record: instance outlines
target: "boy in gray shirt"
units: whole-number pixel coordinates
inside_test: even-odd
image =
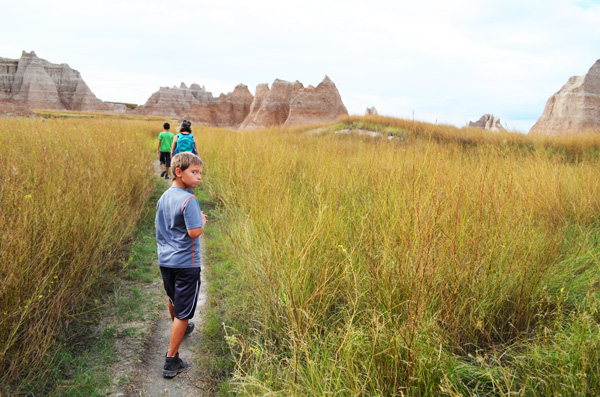
[[[172,186],[162,195],[157,204],[157,211],[155,221],[159,264],[165,290],[169,299],[169,309],[173,322],[170,340],[162,375],[170,379],[188,368],[187,360],[179,358],[178,350],[184,335],[193,330],[193,323],[189,322],[195,312],[200,284],[200,244],[199,237],[203,232],[206,222],[206,217],[200,208],[197,198],[190,192],[201,182],[203,163],[201,159],[190,152],[182,152],[173,157],[171,166],[173,177]]]

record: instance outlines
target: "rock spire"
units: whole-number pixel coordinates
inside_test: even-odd
[[[476,122],[472,122],[472,121],[467,124],[467,127],[472,128],[477,128],[490,131],[505,131],[505,128],[501,124],[500,119],[491,114],[485,114]]]
[[[257,85],[256,94],[248,116],[240,127],[251,129],[279,125],[313,124],[333,121],[344,115],[348,114],[335,85],[329,77],[325,76],[322,82],[316,87],[311,86],[305,87],[298,81],[293,83],[277,79],[273,83],[270,90],[266,84]]]

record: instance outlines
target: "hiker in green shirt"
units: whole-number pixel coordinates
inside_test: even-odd
[[[160,163],[163,170],[160,176],[166,179],[170,179],[169,174],[169,170],[171,166],[171,149],[174,136],[170,131],[170,124],[165,122],[163,126],[164,130],[158,136],[158,145],[157,154],[159,154]]]

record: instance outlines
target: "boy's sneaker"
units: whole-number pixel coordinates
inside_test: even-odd
[[[163,369],[162,376],[168,378],[172,378],[176,376],[180,373],[185,371],[188,367],[187,360],[179,358],[179,352],[173,357],[165,357],[165,361]]]
[[[185,332],[185,335],[189,335],[194,329],[195,325],[193,322],[189,321]]]
[[[166,173],[166,169],[165,171],[164,169],[160,175],[160,177],[164,177]]]
[[[165,177],[164,178],[167,180],[171,179],[170,178],[168,174],[167,174],[163,176]]]

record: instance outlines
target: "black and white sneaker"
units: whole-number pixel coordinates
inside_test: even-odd
[[[194,330],[195,326],[195,324],[193,322],[189,321],[184,335],[188,335]]]
[[[165,362],[163,368],[162,376],[168,378],[172,378],[183,372],[188,368],[188,364],[186,360],[179,358],[179,352],[173,357],[169,357],[165,356]]]
[[[163,170],[161,174],[160,173],[160,177],[164,177],[166,174],[166,170]]]

